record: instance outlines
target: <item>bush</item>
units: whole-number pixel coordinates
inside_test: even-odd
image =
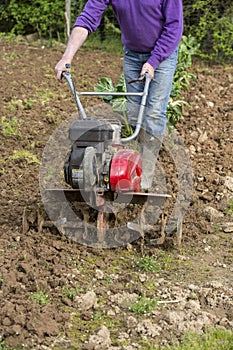
[[[11,29],[14,34],[19,34],[23,35],[36,32],[38,33],[40,37],[46,37],[51,39],[56,37],[60,40],[60,37],[64,38],[65,28],[66,23],[65,20],[65,0],[56,0],[54,3],[50,0],[37,0],[33,2],[26,0],[16,1],[18,0],[10,0],[7,6],[2,7],[2,11],[0,19],[5,21]],[[74,1],[72,4],[72,13],[74,13],[73,9],[74,7]]]
[[[232,0],[221,1],[223,0],[199,0],[193,1],[191,5],[189,0],[183,0],[184,7],[185,29],[185,33],[189,33],[197,39],[200,45],[199,55],[206,58],[217,59],[232,59],[233,53],[233,15]]]

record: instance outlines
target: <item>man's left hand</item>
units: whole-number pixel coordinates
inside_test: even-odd
[[[141,72],[140,76],[141,75],[142,77],[145,73],[149,73],[148,74],[151,80],[154,78],[154,71],[155,71],[153,67],[148,63],[146,62],[143,66]]]

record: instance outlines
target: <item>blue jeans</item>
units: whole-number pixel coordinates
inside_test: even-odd
[[[172,87],[172,83],[178,56],[178,48],[164,61],[163,61],[155,71],[154,77],[150,84],[144,118],[142,127],[149,133],[155,135],[164,135],[167,123],[166,112]],[[128,84],[129,81],[139,77],[143,64],[146,63],[150,56],[150,53],[141,53],[130,50],[125,47],[124,50],[124,74],[126,82],[127,92],[139,92],[143,91],[143,84],[139,82]],[[141,97],[139,96],[128,96],[128,102],[127,111],[129,124],[134,127],[136,123]]]

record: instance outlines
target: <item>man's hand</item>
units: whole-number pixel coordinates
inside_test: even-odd
[[[62,78],[62,72],[68,72],[69,74],[70,70],[71,60],[67,58],[63,57],[57,64],[55,68],[55,73],[58,80],[61,80]]]
[[[86,39],[88,35],[88,31],[86,28],[80,27],[75,27],[72,31],[65,51],[62,57],[62,58],[57,64],[55,68],[55,73],[58,80],[61,80],[62,76],[62,72],[70,72],[70,68],[67,67],[70,66],[73,59],[78,49],[82,46]]]
[[[153,67],[148,63],[145,63],[142,68],[140,75],[142,76],[146,73],[148,73],[150,79],[152,80],[154,77],[154,71],[155,71]]]

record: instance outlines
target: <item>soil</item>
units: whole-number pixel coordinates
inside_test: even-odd
[[[2,128],[0,135],[1,145],[0,172],[1,179],[0,292],[0,338],[7,347],[17,349],[147,349],[169,343],[174,339],[180,339],[186,331],[204,332],[208,327],[222,327],[233,330],[233,222],[232,123],[233,67],[194,61],[191,71],[197,76],[197,81],[191,81],[189,91],[183,93],[183,98],[190,104],[176,128],[190,157],[193,174],[193,189],[189,207],[184,217],[181,246],[177,245],[175,232],[170,235],[163,245],[152,245],[150,239],[155,235],[152,229],[143,242],[140,237],[124,246],[108,249],[99,249],[79,244],[62,235],[53,227],[39,229],[35,223],[38,208],[42,207],[39,183],[40,162],[47,141],[59,125],[75,112],[75,105],[66,82],[58,83],[54,75],[53,68],[61,55],[63,47],[50,48],[30,45],[24,41],[18,42],[0,41],[1,108]],[[122,71],[122,57],[107,53],[82,49],[73,64],[74,79],[79,91],[92,91],[99,77],[108,76],[116,83]],[[179,189],[176,171],[167,150],[163,146],[159,160],[168,177],[167,191],[174,197]],[[96,97],[83,102],[85,107],[101,103]],[[22,219],[25,212],[30,226],[23,227]]]

